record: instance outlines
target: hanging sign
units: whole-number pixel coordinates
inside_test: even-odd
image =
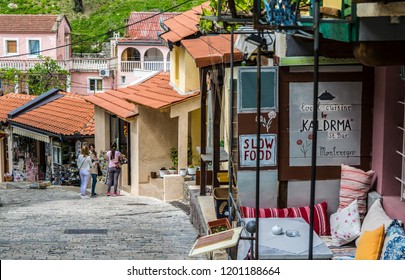
[[[240,135],[239,138],[240,164],[241,167],[255,167],[256,165],[258,155],[257,154],[257,134],[248,134],[246,135]],[[261,167],[270,166],[275,166],[276,164],[277,138],[276,134],[261,134],[259,144],[260,150],[259,154],[260,164]]]

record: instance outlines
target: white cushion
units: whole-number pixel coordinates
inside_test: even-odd
[[[389,218],[382,206],[381,201],[381,199],[377,199],[372,205],[369,210],[365,217],[361,226],[361,232],[359,237],[361,237],[365,231],[372,231],[378,228],[382,225],[384,224],[385,232],[390,224],[391,224],[392,220],[393,219]],[[357,247],[360,238],[358,238],[355,243]]]
[[[349,243],[354,240],[359,236],[361,224],[359,215],[357,199],[356,199],[346,207],[335,213],[331,215],[330,222],[331,229],[332,243],[335,246],[341,246]]]

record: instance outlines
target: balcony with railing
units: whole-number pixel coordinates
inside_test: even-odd
[[[144,70],[159,71],[169,71],[170,67],[170,63],[169,62],[159,61],[121,61],[121,72],[131,72],[138,69]]]
[[[91,71],[97,71],[103,69],[117,69],[120,65],[121,69],[121,72],[130,72],[141,69],[141,70],[162,71],[169,71],[170,67],[170,62],[158,61],[122,61],[119,63],[117,57],[113,58],[83,58],[75,57],[68,60],[60,60],[56,61],[59,66],[63,69],[70,71],[82,71],[86,72]],[[0,69],[5,68],[13,68],[22,71],[26,71],[34,67],[34,65],[39,63],[43,63],[43,60],[38,59],[36,60],[18,60],[6,59],[0,58]]]
[[[32,68],[37,64],[39,63],[43,63],[43,60],[37,59],[39,60],[20,60],[4,59],[0,59],[0,69],[5,68],[13,68],[20,71],[26,71]],[[63,69],[67,69],[68,67],[68,61],[60,60],[56,63]]]

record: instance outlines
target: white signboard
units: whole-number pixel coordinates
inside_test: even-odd
[[[240,164],[241,167],[255,167],[257,159],[257,134],[247,134],[245,135],[240,135],[239,138]],[[275,166],[276,164],[277,138],[276,134],[261,134],[259,143],[260,147],[260,151],[259,155],[261,167],[270,166]]]
[[[362,82],[319,82],[318,109],[318,141],[316,149],[317,157],[317,165],[322,166],[334,166],[342,164],[356,165],[360,165],[361,123]],[[289,147],[290,155],[290,166],[311,166],[311,161],[313,124],[312,120],[313,108],[313,83],[290,83],[290,118],[289,122],[290,130],[290,143]]]

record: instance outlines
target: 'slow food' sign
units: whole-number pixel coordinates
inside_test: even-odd
[[[240,164],[241,167],[256,167],[257,158],[259,155],[260,162],[260,167],[271,166],[276,166],[277,139],[276,134],[261,134],[259,142],[259,154],[257,152],[257,134],[248,134],[246,135],[240,135],[239,138]]]

